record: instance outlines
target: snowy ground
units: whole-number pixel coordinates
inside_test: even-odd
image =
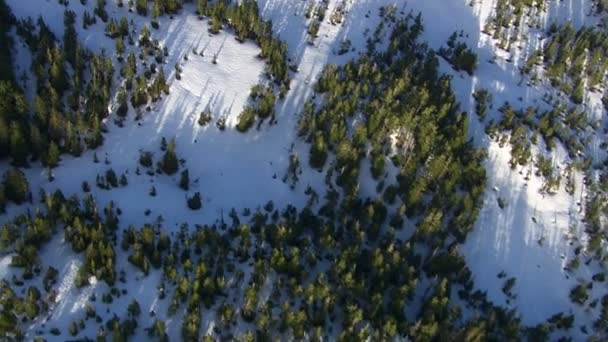
[[[294,140],[294,129],[301,106],[311,94],[311,85],[327,63],[348,61],[365,48],[366,27],[372,32],[379,21],[377,8],[386,4],[395,4],[399,10],[421,12],[425,25],[424,39],[435,49],[443,45],[452,32],[464,30],[468,44],[478,49],[480,64],[474,77],[456,73],[443,61],[441,69],[454,75],[453,85],[465,111],[473,112],[472,92],[481,86],[493,92],[495,109],[506,101],[523,106],[539,103],[548,88],[520,85],[518,63],[541,44],[534,34],[516,54],[515,63],[507,63],[508,54],[498,49],[493,41],[481,32],[495,1],[485,1],[455,0],[412,0],[408,2],[391,0],[352,0],[344,25],[333,26],[325,20],[314,46],[307,45],[305,1],[281,0],[259,0],[262,16],[273,20],[275,32],[288,43],[290,55],[300,68],[294,76],[288,96],[277,104],[277,124],[241,134],[230,128],[221,133],[215,126],[215,119],[226,114],[230,127],[246,101],[250,88],[262,78],[264,63],[256,58],[259,49],[252,43],[239,44],[228,32],[212,37],[207,34],[206,24],[191,14],[161,21],[162,32],[152,32],[171,52],[171,59],[164,69],[168,76],[178,58],[188,53],[189,61],[182,61],[182,81],[169,77],[171,94],[152,106],[139,126],[134,120],[132,112],[123,129],[109,121],[104,145],[97,153],[101,163],[94,164],[91,151],[79,158],[63,157],[60,167],[54,170],[55,182],[48,182],[46,172],[36,166],[27,171],[33,194],[41,187],[51,191],[60,187],[65,194],[81,193],[81,181],[88,180],[101,206],[112,200],[122,209],[121,224],[143,224],[162,214],[167,230],[184,222],[212,222],[232,208],[255,208],[271,200],[277,203],[301,206],[306,201],[302,191],[309,185],[322,190],[322,174],[305,169],[295,192],[280,181],[288,166],[289,149]],[[579,278],[589,278],[593,272],[584,265],[572,276],[562,269],[574,253],[567,236],[583,236],[579,210],[580,189],[574,197],[561,191],[554,196],[543,197],[538,191],[541,180],[534,177],[527,183],[519,169],[513,171],[508,167],[509,147],[501,148],[484,134],[483,125],[471,114],[471,134],[477,144],[488,149],[488,186],[485,202],[475,229],[461,248],[474,275],[476,287],[488,292],[489,298],[499,305],[518,308],[524,324],[536,324],[561,311],[577,313],[577,325],[588,324],[596,313],[580,310],[571,303],[568,294]],[[140,150],[152,151],[160,158],[160,141],[163,136],[176,139],[178,157],[186,159],[191,180],[198,180],[190,192],[200,191],[204,198],[203,211],[191,213],[186,206],[186,193],[177,187],[178,177],[135,175]],[[66,326],[73,315],[82,315],[82,301],[100,285],[77,291],[70,282],[73,267],[78,261],[58,240],[48,245],[44,260],[58,260],[64,299],[54,311],[52,319]],[[38,1],[41,6],[31,6],[29,1],[7,0],[18,17],[42,15],[60,37],[63,30],[63,9],[54,1]],[[544,19],[549,20],[571,20],[578,25],[588,21],[589,1],[552,1]],[[111,166],[118,174],[129,171],[127,189],[98,190],[94,185],[96,175],[104,173]],[[113,42],[104,36],[100,23],[86,31],[78,30],[88,48],[113,50]],[[143,312],[154,307],[149,298],[154,297],[157,278],[151,276],[128,289],[142,303],[150,303]],[[517,297],[508,304],[501,290],[505,280],[496,277],[500,271],[518,279],[514,291]],[[220,51],[218,65],[211,64],[211,52],[204,57],[191,55],[189,50],[200,40],[201,47],[208,43],[208,51]],[[199,127],[196,121],[201,110],[212,109],[214,120],[209,126]],[[345,38],[351,39],[355,52],[342,56],[333,54]],[[300,142],[294,146],[303,162],[307,162],[307,150]],[[70,7],[80,15],[84,8],[78,1],[70,1]],[[110,1],[110,15],[127,12]],[[6,257],[0,261],[0,276],[8,275]],[[563,149],[557,149],[555,156],[560,163],[567,159]],[[117,302],[112,305],[120,315],[128,303]],[[499,196],[506,199],[507,206],[501,210],[496,202]],[[147,194],[153,184],[159,194],[153,198]],[[167,324],[171,338],[180,328]],[[591,114],[601,118],[601,110],[593,106]],[[139,27],[143,22],[138,16],[131,16]],[[153,210],[149,218],[142,215],[147,208]],[[29,68],[29,60],[23,60],[21,68]],[[374,189],[374,185],[364,184],[363,189]],[[486,62],[497,55],[496,64]],[[332,0],[328,14],[336,4]],[[9,215],[19,210],[11,207]],[[107,155],[110,165],[103,164]],[[166,307],[156,310],[165,314]]]
[[[488,182],[485,202],[476,226],[461,249],[474,276],[476,287],[487,291],[489,297],[498,305],[517,308],[524,324],[539,324],[558,312],[573,312],[577,314],[576,325],[590,324],[596,317],[597,313],[584,311],[570,302],[568,295],[579,279],[589,279],[594,272],[584,265],[573,275],[562,269],[574,254],[573,237],[584,237],[580,208],[576,203],[581,200],[581,176],[577,177],[577,191],[574,197],[569,195],[562,188],[555,196],[544,196],[539,193],[542,181],[532,173],[529,183],[523,179],[527,172],[520,173],[521,169],[511,170],[509,166],[510,147],[501,148],[485,135],[483,125],[471,114],[470,132],[477,144],[488,150],[489,157],[486,163]],[[452,32],[463,30],[468,36],[466,40],[469,46],[477,47],[480,64],[473,78],[455,72],[444,62],[444,71],[454,74],[453,85],[464,109],[474,114],[474,104],[471,94],[478,88],[490,89],[494,97],[494,107],[497,108],[507,101],[517,107],[540,106],[543,94],[554,91],[546,87],[531,87],[520,83],[521,78],[518,68],[529,54],[539,47],[539,36],[531,34],[529,38],[517,52],[513,63],[507,63],[508,53],[499,49],[489,37],[481,32],[494,5],[494,1],[474,1],[474,7],[468,6],[470,1],[454,0],[450,1],[409,1],[410,6],[422,13],[426,25],[423,36],[436,49],[445,43]],[[596,19],[587,17],[590,1],[551,1],[544,22],[570,20],[576,25],[595,23]],[[501,271],[517,279],[514,291],[516,299],[507,304],[507,298],[501,291],[505,281],[496,276]],[[563,167],[568,160],[567,153],[559,147],[551,156]],[[590,117],[602,117],[602,110],[596,103],[589,107]],[[506,207],[502,210],[498,205],[498,196],[506,200]],[[495,64],[487,63],[494,55],[498,56]],[[490,110],[489,118],[500,113]],[[531,164],[526,170],[534,168]],[[433,24],[440,21],[441,25]]]
[[[594,272],[584,265],[573,275],[562,269],[575,253],[571,243],[574,237],[585,238],[578,203],[581,199],[581,176],[577,176],[577,193],[571,197],[562,188],[555,196],[543,196],[538,192],[543,181],[532,174],[530,181],[525,181],[520,168],[514,171],[509,168],[510,147],[501,148],[484,133],[483,126],[472,113],[470,126],[471,135],[479,146],[488,150],[489,157],[486,163],[488,182],[485,203],[475,228],[461,248],[474,275],[476,287],[487,292],[490,299],[498,305],[517,308],[524,324],[537,325],[558,312],[573,312],[577,314],[577,325],[589,324],[598,313],[583,310],[571,303],[568,295],[579,279],[589,279]],[[328,43],[336,49],[340,41],[349,37],[358,52],[364,49],[366,27],[373,31],[378,22],[378,7],[391,4],[406,13],[411,10],[422,13],[425,26],[423,37],[433,49],[439,49],[454,31],[465,31],[467,45],[477,48],[480,64],[474,76],[454,72],[448,64],[442,61],[442,70],[455,76],[452,83],[464,110],[474,113],[472,94],[477,88],[487,88],[493,93],[495,108],[507,101],[518,107],[542,105],[542,95],[553,90],[547,87],[531,87],[521,83],[519,67],[532,52],[540,46],[540,35],[537,31],[515,51],[514,63],[507,62],[510,54],[499,49],[491,38],[481,32],[496,2],[492,0],[471,1],[466,0],[432,1],[425,0],[399,1],[373,1],[359,0],[352,3],[345,23],[334,36],[335,27],[325,23],[320,32],[330,34],[323,37],[319,51]],[[265,16],[273,19],[276,31],[297,51],[305,46],[295,33],[302,25],[297,21],[303,17],[287,18],[288,13],[303,13],[305,2],[282,0],[266,0],[261,7]],[[545,23],[572,21],[576,26],[596,24],[598,18],[588,17],[590,1],[551,1],[542,17]],[[517,297],[508,304],[502,290],[505,281],[496,276],[501,271],[517,279],[514,291]],[[568,160],[566,152],[559,147],[552,156],[563,167]],[[601,118],[603,109],[595,101],[588,108],[591,117]],[[506,198],[506,209],[499,209],[497,197]],[[329,62],[342,62],[341,57],[329,56]],[[500,115],[495,109],[488,117]],[[496,55],[496,63],[489,62]]]

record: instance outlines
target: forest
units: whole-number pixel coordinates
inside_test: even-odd
[[[563,186],[570,195],[576,192],[573,172],[580,171],[588,178],[585,219],[590,238],[588,249],[566,263],[569,270],[577,269],[585,256],[601,261],[608,182],[604,169],[598,180],[591,176],[592,162],[581,154],[587,142],[584,133],[595,126],[580,105],[587,89],[603,87],[606,70],[604,32],[592,29],[575,30],[571,25],[550,28],[546,45],[529,58],[520,72],[531,77],[542,64],[552,85],[566,92],[572,102],[548,101],[552,108],[504,102],[495,108],[492,91],[479,87],[472,93],[474,115],[465,112],[453,90],[453,76],[440,70],[440,57],[464,77],[474,76],[480,61],[477,53],[463,42],[464,32],[454,32],[442,47],[434,51],[423,39],[423,17],[388,6],[378,10],[379,24],[364,49],[343,63],[327,63],[310,85],[312,94],[294,114],[296,138],[287,153],[283,181],[291,191],[305,187],[303,206],[269,200],[253,208],[222,210],[215,223],[187,224],[172,227],[146,209],[143,224],[130,224],[126,208],[113,201],[101,202],[95,193],[131,189],[133,181],[145,176],[161,181],[146,183],[147,196],[181,204],[194,215],[217,215],[205,209],[209,201],[173,136],[161,137],[158,149],[141,149],[133,162],[134,173],[117,168],[101,153],[110,123],[119,127],[142,124],[142,117],[158,115],[152,108],[171,96],[181,78],[183,62],[206,53],[193,45],[175,64],[167,61],[176,53],[156,39],[165,19],[189,14],[207,25],[209,38],[226,32],[239,42],[255,42],[265,69],[247,96],[233,126],[208,109],[196,111],[192,121],[197,129],[235,135],[253,145],[263,123],[274,124],[298,70],[289,67],[288,46],[273,32],[273,23],[262,18],[257,1],[118,0],[118,15],[107,10],[106,0],[94,1],[94,10],[80,18],[62,0],[64,36],[57,36],[42,18],[16,19],[4,0],[0,2],[0,55],[0,161],[4,165],[0,189],[0,215],[13,208],[26,208],[0,225],[0,253],[9,258],[12,277],[0,280],[0,338],[28,340],[32,335],[27,326],[51,316],[60,295],[60,271],[44,259],[44,250],[60,239],[80,261],[73,283],[78,290],[95,288],[64,332],[51,321],[33,333],[36,341],[72,339],[104,341],[134,341],[141,331],[150,341],[170,341],[167,325],[176,320],[181,341],[228,341],[323,340],[356,341],[407,339],[417,341],[546,341],[575,329],[573,312],[559,312],[536,326],[525,325],[515,308],[491,302],[486,291],[479,289],[461,249],[480,216],[489,182],[486,172],[487,152],[469,137],[470,120],[479,120],[491,141],[510,148],[512,170],[532,164],[535,175],[544,179],[540,192],[551,197]],[[82,157],[87,151],[103,169],[94,180],[78,182],[80,195],[32,187],[27,175],[39,165],[51,184],[63,158]],[[328,2],[306,4],[305,42],[312,47],[319,45],[321,25],[340,25],[346,12],[346,1],[330,15]],[[608,330],[608,295],[599,300],[590,297],[594,282],[604,282],[605,274],[601,273],[571,289],[569,299],[577,305],[600,305],[602,314],[589,325],[600,341]],[[500,1],[488,28],[498,38],[512,25],[517,26],[524,8],[543,7],[543,1]],[[167,312],[146,312],[150,304],[136,301],[129,272],[158,280],[151,300],[167,302]],[[115,47],[116,54],[86,50],[78,34],[81,26],[84,31],[98,26]],[[16,41],[22,42],[32,56],[30,74],[15,75]],[[550,153],[563,145],[573,162],[562,171],[538,146]],[[487,270],[498,274],[505,296],[513,301],[517,279],[497,270]],[[321,175],[322,191],[306,183],[304,171]],[[161,187],[177,188],[183,198],[165,196]],[[138,28],[126,12],[145,19]],[[117,302],[125,303],[125,313],[110,308]],[[151,326],[141,323],[148,314],[154,321]],[[202,328],[204,320],[213,320],[210,330]],[[304,146],[304,154],[293,149],[296,143]],[[334,53],[341,56],[349,51],[350,46]],[[604,11],[603,2],[596,2],[597,11]],[[364,182],[376,191],[364,191]]]

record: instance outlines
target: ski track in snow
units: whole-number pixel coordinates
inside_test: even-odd
[[[299,67],[286,98],[277,102],[277,124],[242,134],[232,128],[247,99],[250,87],[263,78],[264,63],[257,58],[260,49],[252,42],[238,43],[227,31],[211,37],[207,32],[207,21],[199,21],[193,13],[160,19],[161,31],[151,31],[169,51],[169,61],[164,67],[172,92],[145,112],[140,126],[134,121],[132,110],[122,129],[108,119],[104,145],[96,151],[100,163],[93,164],[93,152],[89,151],[79,158],[63,156],[60,166],[52,171],[56,180],[48,182],[46,171],[37,165],[26,171],[35,198],[40,188],[50,191],[59,188],[67,195],[81,194],[81,182],[88,181],[100,207],[113,200],[122,211],[121,226],[142,225],[162,214],[165,230],[177,229],[181,223],[212,223],[231,209],[256,208],[271,200],[279,204],[305,205],[303,191],[309,185],[319,191],[323,189],[323,175],[306,167],[295,190],[280,182],[288,166],[291,143],[305,164],[309,158],[306,145],[295,140],[295,125],[302,105],[312,94],[311,86],[327,63],[343,63],[365,50],[365,27],[372,31],[379,22],[378,7],[394,3],[398,10],[421,12],[425,26],[423,37],[434,50],[443,45],[452,32],[464,30],[467,44],[478,49],[480,64],[474,77],[455,72],[442,59],[441,70],[453,75],[453,87],[465,111],[474,112],[472,94],[477,87],[487,88],[493,93],[494,101],[488,119],[497,116],[496,109],[507,100],[516,107],[541,104],[546,87],[520,85],[518,65],[541,44],[538,34],[531,33],[523,48],[516,51],[515,63],[507,63],[508,54],[498,49],[493,41],[481,31],[496,1],[460,0],[416,0],[406,1],[376,0],[353,0],[343,25],[334,26],[324,21],[314,47],[307,44],[305,1],[283,0],[259,0],[262,16],[273,21],[275,32],[288,44],[290,56]],[[589,324],[597,313],[585,311],[571,304],[568,294],[579,278],[589,278],[595,272],[583,264],[572,276],[562,269],[573,254],[573,249],[565,238],[571,226],[584,237],[577,200],[582,196],[580,175],[577,182],[577,194],[573,197],[560,190],[556,195],[543,197],[538,191],[542,181],[534,176],[527,183],[518,171],[509,169],[510,147],[501,148],[485,135],[483,125],[471,114],[470,132],[477,145],[488,150],[489,157],[486,163],[488,183],[484,205],[475,228],[461,249],[474,276],[476,287],[487,292],[490,299],[498,305],[517,308],[524,324],[538,324],[559,311],[574,312],[577,317],[576,325]],[[85,301],[94,290],[99,300],[107,285],[99,283],[81,290],[74,288],[73,277],[79,261],[57,237],[45,247],[43,259],[60,270],[59,302],[51,311],[52,323],[65,331],[70,321],[84,316]],[[200,191],[204,199],[202,211],[192,212],[186,206],[186,194],[176,186],[180,175],[148,177],[141,166],[141,176],[134,175],[140,151],[153,151],[156,161],[161,157],[160,142],[162,136],[176,139],[178,157],[185,159],[193,185],[189,193]],[[145,278],[123,259],[116,267],[128,271],[127,289],[142,305],[141,328],[153,323],[146,311],[155,310],[158,319],[166,319],[168,300],[155,301],[159,275],[154,273]],[[52,0],[33,1],[7,0],[18,18],[42,15],[59,38],[63,33],[63,8]],[[588,16],[589,0],[552,2],[543,20],[572,20],[575,25],[594,24]],[[100,21],[85,31],[80,24],[84,6],[73,0],[69,6],[79,17],[76,27],[85,46],[96,51],[113,51],[115,43],[104,35],[104,26]],[[118,173],[128,172],[129,186],[108,191],[97,189],[94,178],[111,167]],[[505,281],[495,276],[502,271],[517,280],[514,290],[517,296],[509,305],[501,289]],[[150,19],[130,14],[109,1],[107,13],[116,18],[126,15],[134,20],[138,30]],[[29,70],[30,55],[17,41],[17,60],[20,70]],[[333,53],[345,38],[350,38],[356,51],[340,57]],[[180,313],[166,323],[171,340],[179,336]],[[204,109],[211,109],[214,119],[207,127],[197,126],[198,115]],[[375,195],[375,183],[367,177],[361,177],[363,195]],[[5,279],[15,271],[8,269],[9,255],[0,259],[0,274]],[[126,313],[127,301],[115,300],[111,310],[119,315]],[[214,125],[219,116],[227,116],[228,129],[221,133]],[[558,147],[552,154],[560,164],[567,160],[567,152]],[[602,118],[602,109],[592,97],[590,115]],[[172,70],[177,61],[183,66],[182,80],[175,80]],[[190,53],[200,39],[200,47],[208,44],[203,57]],[[211,64],[212,57],[224,42],[217,65]],[[203,331],[213,329],[213,322],[204,316]],[[25,209],[10,207],[4,220]],[[504,198],[507,204],[503,210],[498,207],[497,197]],[[88,323],[85,336],[94,336],[93,325]],[[150,198],[148,191],[153,184],[159,195]],[[33,324],[28,334],[39,328],[43,321]],[[142,215],[147,208],[153,211],[149,217]],[[91,12],[94,1],[89,1],[86,8]],[[486,62],[497,54],[496,64]],[[327,13],[337,4],[333,0]]]

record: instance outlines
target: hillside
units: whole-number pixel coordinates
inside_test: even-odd
[[[608,48],[606,5],[602,0],[565,1],[475,0],[424,1],[306,0],[185,1],[181,0],[0,0],[0,208],[0,336],[24,340],[335,340],[602,340],[608,337],[608,295],[606,291],[606,131]]]

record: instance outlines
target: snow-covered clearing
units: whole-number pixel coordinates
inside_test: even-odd
[[[79,158],[64,156],[60,167],[53,170],[54,181],[49,183],[47,172],[36,166],[27,171],[28,178],[35,193],[40,187],[50,191],[60,189],[66,194],[81,193],[81,183],[88,180],[101,206],[112,200],[124,211],[122,223],[140,225],[152,219],[142,214],[149,208],[152,218],[162,215],[167,229],[183,223],[211,223],[220,218],[222,210],[227,212],[233,207],[238,210],[258,207],[270,200],[280,203],[303,204],[302,191],[294,191],[280,181],[287,169],[289,156],[298,109],[307,93],[302,88],[307,87],[302,78],[294,80],[294,88],[285,100],[278,104],[277,125],[269,126],[266,121],[259,130],[252,129],[248,134],[238,133],[233,127],[248,98],[251,87],[263,80],[264,62],[258,58],[259,48],[252,42],[239,43],[228,31],[213,36],[208,33],[207,21],[201,21],[193,14],[160,19],[162,30],[152,34],[170,51],[168,63],[164,66],[170,88],[170,94],[157,103],[152,104],[150,113],[142,109],[143,120],[134,121],[135,114],[132,109],[122,128],[117,126],[111,117],[105,122],[108,129],[103,146],[96,151],[100,163],[93,163],[94,152],[89,151]],[[187,194],[178,188],[179,173],[173,177],[155,175],[150,177],[137,162],[142,151],[153,151],[156,162],[163,156],[159,146],[163,137],[168,140],[175,138],[178,158],[187,160],[182,169],[188,168],[193,185],[190,192],[200,191],[203,196],[203,212],[192,213],[185,204]],[[60,32],[63,9],[52,1],[41,7],[22,6],[20,1],[9,2],[17,15],[22,17],[43,15],[56,32]],[[117,174],[128,173],[129,187],[110,191],[100,190],[94,186],[97,173],[103,175],[111,167]],[[108,52],[113,50],[113,41],[104,35],[101,24],[86,31],[78,30],[89,48],[105,47]],[[200,126],[197,121],[202,110],[211,110],[214,120],[206,126]],[[119,13],[129,14],[139,28],[143,23],[142,18],[129,13],[124,9],[116,9]],[[178,61],[183,70],[181,80],[175,80],[173,67]],[[219,117],[226,117],[227,129],[221,132],[215,124]],[[194,47],[205,51],[204,56],[191,54]],[[155,197],[147,196],[153,185],[159,194]],[[315,176],[311,174],[302,176],[314,185]],[[82,11],[80,3],[72,2],[71,6]],[[301,75],[311,72],[312,68],[303,68]],[[218,64],[212,64],[215,53],[218,57]],[[134,174],[139,166],[141,176]],[[24,61],[24,67],[29,68],[29,61]]]

